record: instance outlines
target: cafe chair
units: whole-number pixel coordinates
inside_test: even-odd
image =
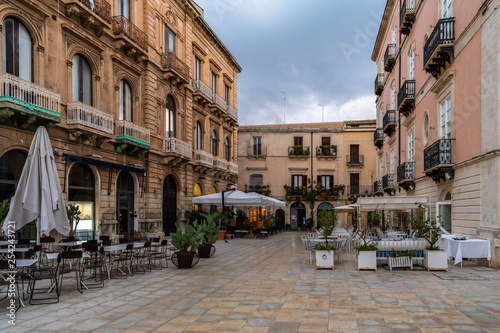
[[[64,275],[73,273],[74,271],[76,280],[77,290],[81,293],[84,291],[82,290],[83,284],[81,274],[81,269],[83,254],[82,250],[73,250],[71,251],[64,251],[59,254],[58,261],[59,270],[58,271],[60,281],[59,282],[59,289],[62,290]]]
[[[144,247],[140,250],[135,253],[134,252],[134,257],[136,265],[136,272],[144,274],[145,272],[149,272],[152,270],[151,261],[151,241],[150,243],[149,241],[144,243]]]
[[[15,290],[15,295],[14,304],[16,313],[23,303],[21,296],[20,288],[18,283],[19,279],[17,274],[14,275],[15,278],[13,280],[9,279],[10,277],[11,271],[15,271],[15,268],[11,269],[9,260],[0,260],[0,293],[5,292],[5,297],[0,298],[0,302],[1,301],[8,297],[11,291],[9,290],[12,284],[14,284]],[[15,303],[19,304],[16,307]]]
[[[134,244],[127,244],[126,249],[114,255],[111,260],[111,271],[115,273],[114,276],[116,278],[124,278],[126,279],[129,275],[133,275],[132,268],[131,269],[132,264],[132,260],[134,252]]]
[[[162,240],[160,244],[151,246],[151,250],[150,254],[151,260],[151,265],[152,269],[160,269],[160,271],[163,267],[162,263],[165,258],[166,267],[168,267],[167,253],[168,241],[166,240]]]
[[[104,287],[104,281],[107,276],[107,272],[103,254],[104,254],[104,248],[99,248],[96,244],[87,242],[83,244],[84,251],[87,255],[83,257],[83,262],[81,266],[81,280],[86,289],[95,288],[100,288]]]
[[[54,267],[50,267],[47,269],[39,269],[35,268],[30,270],[30,278],[31,278],[29,290],[30,296],[30,305],[53,304],[59,302],[60,291],[59,280],[59,268],[61,261],[61,254],[59,254],[57,258],[57,263]]]

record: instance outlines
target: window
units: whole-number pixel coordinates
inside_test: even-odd
[[[200,80],[201,68],[201,60],[199,58],[195,57],[194,64],[194,80]]]
[[[212,93],[215,94],[216,92],[217,76],[216,74],[212,72]]]
[[[452,115],[451,104],[451,97],[449,94],[440,104],[440,138],[443,139],[450,139],[451,137],[451,119]]]
[[[195,136],[196,134],[196,144],[195,149],[198,150],[202,150],[202,128],[200,122],[197,122],[196,125]]]
[[[251,187],[255,187],[257,185],[262,186],[263,184],[263,175],[261,174],[251,174],[250,177],[250,183],[249,181]]]
[[[123,16],[127,19],[130,20],[130,9],[129,0],[117,0],[117,15],[119,16]]]
[[[395,44],[396,42],[396,28],[397,30],[396,26],[393,26],[392,33],[392,43]]]
[[[294,137],[294,145],[297,146],[302,146],[303,144],[303,137]]]
[[[379,180],[381,180],[383,178],[384,172],[383,158],[381,155],[379,158],[379,173],[380,175]]]
[[[166,137],[175,138],[176,136],[176,107],[175,102],[172,96],[168,94],[167,98],[166,117]]]
[[[228,104],[229,103],[230,87],[227,85],[225,85],[225,100]]]
[[[393,147],[390,152],[390,174],[394,174],[395,172],[395,150]]]
[[[212,152],[213,156],[217,156],[217,134],[215,130],[213,131],[212,132],[211,140],[212,146]]]
[[[78,101],[84,103],[88,105],[92,105],[92,78],[90,66],[87,61],[82,55],[76,54],[72,60],[72,89],[73,101]]]
[[[415,45],[412,45],[408,57],[408,79],[413,81],[414,77],[415,57]]]
[[[407,161],[410,162],[414,161],[415,153],[415,145],[414,138],[415,140],[414,131],[412,131],[408,133],[407,140]]]
[[[262,155],[261,142],[261,137],[253,137],[253,155],[256,156],[260,156]]]
[[[380,113],[379,120],[379,127],[382,128],[383,128],[383,118],[384,114],[383,109],[383,105],[380,106],[379,115]]]
[[[423,145],[426,146],[427,146],[429,135],[429,118],[427,110],[424,116],[422,131],[423,141]]]
[[[330,146],[331,142],[331,138],[329,137],[322,137],[321,140],[321,144],[324,146]]]
[[[395,81],[393,80],[391,85],[390,96],[390,110],[395,110]]]
[[[229,139],[226,137],[224,144],[225,152],[225,158],[228,162],[230,159],[230,150]]]
[[[31,37],[25,26],[16,19],[12,18],[6,18],[3,23],[2,35],[3,57],[3,72],[12,74],[28,81],[33,82],[33,49]]]
[[[301,186],[306,186],[307,182],[307,176],[305,175],[292,175],[292,186],[296,186],[294,187]]]
[[[318,175],[317,178],[317,184],[321,185],[324,189],[329,189],[333,188],[333,184],[334,176],[332,175]]]
[[[131,122],[133,121],[132,98],[132,94],[130,86],[125,80],[121,80],[119,87],[119,120],[126,120]]]
[[[166,26],[165,29],[165,52],[171,52],[175,54],[175,34],[173,34]]]
[[[452,16],[452,0],[442,0],[442,18],[451,18]]]

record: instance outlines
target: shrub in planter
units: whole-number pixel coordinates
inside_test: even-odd
[[[337,218],[337,213],[331,210],[323,209],[318,215],[318,225],[323,228],[323,234],[325,237],[325,242],[320,243],[315,246],[316,268],[327,268],[334,269],[334,252],[336,249],[333,243],[328,243],[328,237],[331,233],[335,225]]]
[[[198,251],[200,258],[208,258],[212,256],[215,252],[215,248],[213,245],[217,240],[219,230],[221,226],[216,224],[214,217],[215,214],[211,214],[206,216],[206,223],[202,223],[199,228],[203,234],[203,239],[202,237],[201,243],[198,249]]]
[[[180,268],[190,268],[196,265],[195,256],[199,246],[202,240],[204,235],[200,228],[198,224],[194,226],[187,224],[183,230],[180,226],[179,223],[175,222],[176,229],[176,233],[171,233],[172,241],[172,245],[176,247],[177,251],[173,254],[171,259],[174,265]]]

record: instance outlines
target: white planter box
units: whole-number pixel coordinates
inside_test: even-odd
[[[317,270],[319,268],[334,269],[334,251],[315,250],[316,264],[316,266]]]
[[[377,251],[360,251],[358,255],[358,270],[377,270],[377,259],[376,255]]]
[[[412,258],[408,256],[401,256],[399,257],[388,257],[389,267],[391,271],[393,267],[394,268],[404,268],[408,267],[413,270],[412,259]]]
[[[435,251],[431,251],[425,250],[424,253],[424,266],[428,271],[433,270],[443,270],[447,271],[448,269],[448,256],[447,251],[439,250]]]

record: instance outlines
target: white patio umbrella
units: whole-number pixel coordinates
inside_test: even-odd
[[[15,231],[32,221],[37,220],[37,244],[39,244],[41,234],[49,235],[50,230],[56,229],[61,235],[68,235],[70,231],[70,227],[66,211],[54,158],[52,147],[48,133],[45,127],[39,127],[36,132],[32,142],[30,148],[15,194],[11,201],[9,211],[6,217],[5,221],[15,221]],[[4,223],[3,228],[3,233],[8,234],[8,223]]]
[[[231,190],[227,191],[224,191],[224,206],[270,206],[272,207],[277,206],[285,206],[285,203],[279,200],[262,195],[253,192],[247,193],[237,190]],[[222,197],[222,192],[201,196],[194,197],[191,201],[195,204],[211,204],[215,205],[222,206],[223,202]]]

